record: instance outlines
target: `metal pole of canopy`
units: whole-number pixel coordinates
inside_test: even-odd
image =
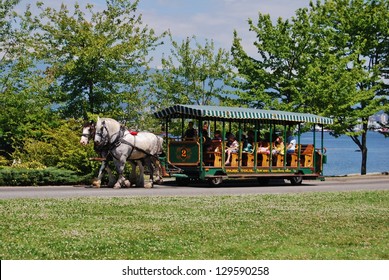
[[[322,128],[321,131],[321,153],[320,168],[321,166],[320,175],[324,176],[322,175],[324,174],[323,172],[324,170],[323,169],[324,164],[323,166],[324,158],[324,125],[322,125],[321,128]]]
[[[203,143],[204,145],[203,137],[202,120],[201,117],[198,121],[199,126],[198,127],[199,141],[200,147],[199,151],[200,150],[199,158],[200,162],[200,172],[202,172],[204,168],[203,165],[203,156],[204,158],[203,151]]]
[[[316,124],[314,124],[313,135],[313,161],[312,165],[313,163],[314,172],[316,172],[316,152],[315,154],[316,148]]]
[[[238,127],[239,138],[239,142],[238,159],[238,168],[239,172],[241,170],[242,154],[243,149],[242,134],[241,122],[239,122]]]
[[[181,117],[181,138],[183,141],[185,134],[185,130],[184,123],[185,125],[184,121],[184,117]]]
[[[165,138],[166,136],[164,143],[164,148],[166,159],[165,163],[165,167],[167,167],[167,166],[166,162],[170,161],[169,156],[169,150],[168,152],[169,144],[169,120],[167,117],[165,120]]]
[[[301,123],[298,123],[298,139],[297,143],[298,151],[298,155],[297,164],[299,170],[300,167],[301,151]]]
[[[269,134],[270,132],[269,139],[270,144],[269,151],[270,149],[269,160],[269,169],[271,173],[272,167],[272,157],[273,141],[273,127],[274,126],[270,125],[270,130]]]
[[[222,156],[222,167],[225,168],[225,151],[226,147],[225,140],[226,135],[225,126],[225,122],[223,119],[222,124],[222,140],[221,144],[222,148],[221,152]]]
[[[257,169],[258,157],[258,150],[259,140],[258,133],[260,130],[260,125],[258,120],[255,120],[254,138],[253,148],[254,154],[254,171],[258,170]]]
[[[284,156],[283,163],[284,168],[286,167],[287,161],[287,154],[286,150],[287,146],[286,144],[287,138],[286,139],[287,135],[287,126],[285,122],[284,125],[284,131],[283,135],[284,149],[284,153],[283,158]]]

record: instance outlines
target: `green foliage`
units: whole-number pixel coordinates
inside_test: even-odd
[[[93,145],[82,146],[79,142],[80,141],[82,122],[71,119],[67,121],[61,121],[56,127],[44,127],[43,129],[34,131],[34,133],[40,137],[33,137],[27,136],[21,139],[20,148],[16,147],[13,156],[16,160],[21,162],[22,166],[30,167],[31,163],[41,164],[43,166],[62,168],[74,171],[80,174],[88,174],[96,170],[98,163],[89,161],[88,158],[95,156],[96,154],[93,150]]]
[[[0,166],[6,166],[10,165],[10,161],[5,157],[4,156],[0,156]]]
[[[136,14],[138,1],[116,0],[107,2],[107,7],[104,11],[94,12],[91,5],[87,5],[88,14],[76,3],[73,11],[69,10],[65,4],[58,10],[44,7],[42,3],[37,3],[37,7],[40,11],[39,16],[32,16],[30,9],[24,14],[23,22],[32,29],[32,45],[38,60],[44,61],[47,66],[46,74],[52,78],[51,90],[56,93],[57,102],[60,106],[61,113],[67,117],[86,117],[88,113],[98,113],[115,118],[132,117],[132,110],[123,111],[121,103],[127,103],[128,108],[140,107],[142,99],[137,89],[142,86],[147,79],[146,74],[149,60],[148,55],[158,44],[159,36],[155,35],[154,31],[143,24],[141,15]]]
[[[23,135],[28,134],[32,127],[41,127],[42,120],[49,121],[51,117],[49,107],[51,103],[50,95],[47,92],[48,84],[45,78],[36,67],[33,59],[28,52],[28,34],[23,25],[16,29],[14,22],[17,18],[12,10],[13,6],[20,1],[0,1],[0,12],[3,16],[0,21],[0,57],[0,150],[4,156],[8,156],[12,149],[15,140]]]
[[[162,69],[157,71],[153,77],[153,82],[152,91],[155,97],[155,107],[159,108],[174,104],[188,104],[209,105],[222,98],[222,95],[226,93],[224,83],[229,79],[232,67],[228,53],[223,49],[216,50],[213,41],[206,40],[203,46],[197,41],[195,36],[185,39],[180,44],[174,41],[170,35],[170,40],[173,47],[169,56],[162,59]]]
[[[90,176],[81,176],[76,174],[76,172],[64,169],[54,168],[52,167],[48,168],[32,169],[20,167],[21,168],[9,167],[0,167],[0,186],[27,186],[50,185],[62,185],[75,184],[86,183],[90,181]]]
[[[339,1],[327,0],[311,3],[309,9],[299,9],[291,20],[278,19],[274,24],[269,15],[259,14],[257,23],[249,20],[250,30],[255,32],[257,40],[254,45],[258,48],[258,58],[249,57],[242,47],[241,40],[235,31],[232,51],[234,64],[239,72],[240,79],[235,80],[235,86],[240,88],[240,103],[253,107],[316,113],[334,118],[335,124],[331,127],[335,135],[346,134],[350,136],[362,152],[361,174],[366,174],[367,153],[366,140],[369,116],[381,111],[387,111],[389,105],[387,80],[389,60],[389,22],[389,2],[385,0],[378,1],[374,0]],[[363,126],[359,132],[354,129],[357,125]]]

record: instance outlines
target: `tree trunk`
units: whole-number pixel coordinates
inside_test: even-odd
[[[364,124],[363,127],[364,131],[362,135],[361,136],[362,140],[361,155],[362,153],[361,170],[361,175],[366,175],[367,171],[367,156],[368,152],[367,145],[367,124]]]
[[[89,112],[93,113],[91,114],[97,113],[93,110],[95,110],[94,94],[93,89],[94,84],[93,81],[89,81],[88,83],[89,91],[88,95],[89,97]]]

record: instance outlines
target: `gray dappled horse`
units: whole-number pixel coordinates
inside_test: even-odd
[[[112,187],[116,184],[116,179],[113,174],[110,167],[109,168],[108,162],[114,160],[110,154],[109,146],[108,144],[104,146],[102,145],[94,145],[94,150],[99,156],[98,160],[102,161],[97,178],[92,181],[92,187],[100,188],[101,186],[102,179],[104,175],[104,170],[106,170],[109,176],[109,181],[107,186]],[[95,133],[95,121],[90,121],[83,126],[80,142],[83,145],[87,145],[90,139],[94,139]],[[129,178],[130,184],[139,185],[145,184],[141,182],[139,178],[137,181],[136,172],[136,165],[140,166],[139,168],[143,168],[140,165],[143,163],[140,161],[129,161],[132,170]]]
[[[157,182],[162,180],[161,168],[157,156],[163,153],[163,138],[152,133],[148,132],[143,132],[131,133],[117,122],[116,120],[109,118],[98,118],[95,128],[95,134],[94,141],[96,146],[100,147],[104,147],[108,146],[109,151],[112,156],[119,177],[113,188],[120,188],[123,184],[128,187],[132,184],[127,180],[126,180],[123,174],[125,166],[127,160],[140,160],[148,166],[150,174],[150,180],[146,185],[144,182],[144,165],[138,164],[140,169],[139,182],[137,185],[149,188],[153,187],[154,166],[156,167],[157,177]]]
[[[109,152],[108,147],[106,148],[99,146],[94,145],[94,149],[96,153],[100,156],[102,162],[99,171],[97,178],[93,180],[92,185],[94,187],[95,187],[99,188],[101,185],[101,181],[103,177],[105,169],[108,172],[109,180],[108,186],[113,187],[116,181],[116,180],[108,164],[109,156]],[[90,139],[93,139],[95,134],[95,125],[94,121],[86,122],[83,126],[82,133],[80,141],[80,144],[84,145],[84,146],[88,144]]]

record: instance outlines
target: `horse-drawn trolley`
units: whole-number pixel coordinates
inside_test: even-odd
[[[234,107],[183,105],[175,105],[154,113],[155,117],[161,119],[164,127],[164,135],[177,135],[177,137],[169,137],[165,143],[166,159],[165,164],[166,169],[180,184],[184,185],[193,181],[204,180],[213,185],[219,185],[224,179],[235,178],[257,178],[260,184],[266,184],[271,178],[280,178],[289,180],[293,185],[301,184],[303,179],[323,179],[323,166],[326,162],[326,156],[323,144],[324,127],[333,123],[333,119],[312,114]],[[301,143],[301,134],[306,130],[317,127],[321,129],[313,129],[313,139],[308,143]],[[186,134],[187,127],[193,125],[192,130]]]

